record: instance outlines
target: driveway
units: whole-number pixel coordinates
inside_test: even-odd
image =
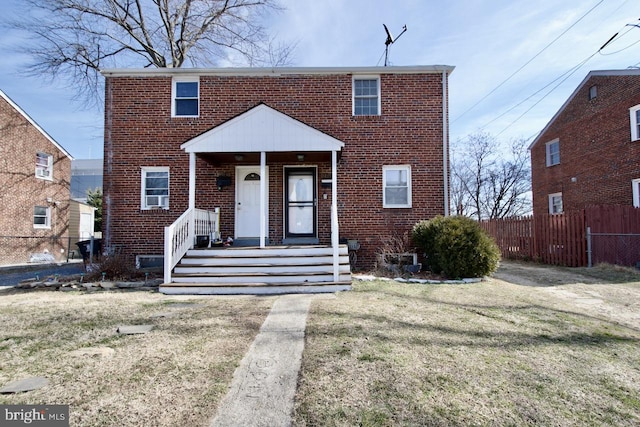
[[[61,276],[79,274],[85,271],[81,262],[72,262],[61,264],[38,264],[14,267],[0,267],[0,286],[15,286],[23,280],[35,278],[36,274],[42,279],[52,275],[57,274]]]

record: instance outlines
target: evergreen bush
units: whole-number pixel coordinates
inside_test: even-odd
[[[433,219],[417,223],[412,230],[412,238],[417,247],[421,249],[425,255],[428,268],[436,274],[443,274],[451,278],[461,278],[480,277],[491,274],[497,269],[500,258],[500,250],[490,236],[481,228],[477,222],[469,218],[461,216],[446,217],[438,216]]]

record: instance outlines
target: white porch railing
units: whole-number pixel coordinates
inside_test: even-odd
[[[190,209],[186,211],[172,224],[165,228],[164,245],[164,283],[171,283],[171,272],[175,266],[186,253],[187,251],[195,246],[196,236],[205,235],[214,240],[220,238],[219,224],[220,214],[220,209],[216,208],[212,211],[197,209]]]

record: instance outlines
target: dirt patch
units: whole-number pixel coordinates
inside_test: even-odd
[[[546,303],[559,307],[571,307],[570,310],[612,320],[618,323],[640,330],[640,271],[633,269],[607,265],[602,265],[591,268],[574,268],[558,267],[529,263],[503,262],[498,270],[494,275],[494,279],[524,286],[543,287],[539,295]]]

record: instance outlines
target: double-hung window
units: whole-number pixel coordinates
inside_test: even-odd
[[[156,209],[169,209],[169,167],[143,167],[141,175],[141,210]]]
[[[633,206],[639,208],[640,208],[640,178],[636,179],[632,179],[632,188]]]
[[[556,165],[560,163],[559,139],[554,139],[556,140],[546,143],[546,166],[548,167]]]
[[[34,206],[33,228],[51,228],[51,209],[47,206]]]
[[[370,115],[380,115],[380,79],[377,77],[354,77],[353,82],[353,116]]]
[[[631,137],[631,141],[635,141],[640,140],[640,104],[630,108],[630,115]]]
[[[53,164],[53,156],[45,153],[36,152],[35,169],[35,177],[42,179],[52,180]]]
[[[172,117],[199,117],[199,78],[195,78],[186,78],[174,79],[172,91],[173,95],[172,108]]]
[[[549,213],[552,214],[559,214],[563,212],[563,210],[562,193],[561,192],[557,193],[549,194],[548,198],[549,202]]]
[[[412,206],[411,185],[411,167],[408,165],[402,165],[398,166],[383,166],[383,208],[409,208]]]

